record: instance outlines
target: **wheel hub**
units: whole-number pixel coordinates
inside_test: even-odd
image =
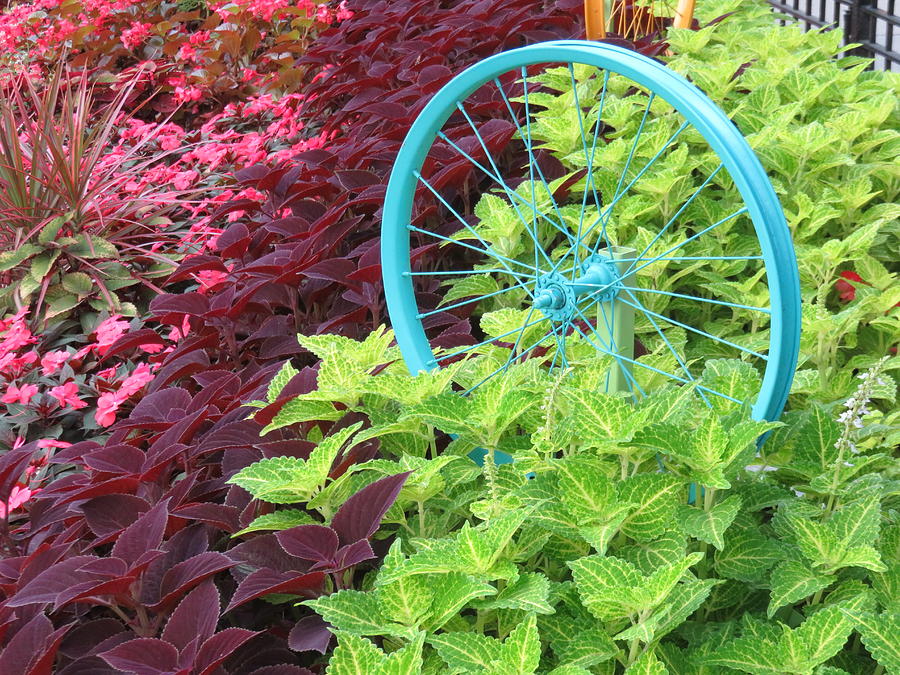
[[[577,302],[584,296],[590,294],[598,301],[610,301],[617,295],[620,285],[619,276],[615,261],[603,255],[597,254],[589,257],[580,264],[580,274],[574,281],[567,278],[558,272],[549,272],[538,279],[535,289],[535,298],[533,306],[553,321],[566,321],[575,313]]]

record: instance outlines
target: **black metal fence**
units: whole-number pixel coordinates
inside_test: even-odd
[[[770,4],[778,11],[804,23],[806,28],[839,27],[844,28],[846,44],[861,44],[852,53],[874,58],[874,67],[889,70],[896,66],[900,69],[900,52],[896,51],[894,44],[895,38],[900,44],[900,19],[896,11],[897,0],[769,0]]]

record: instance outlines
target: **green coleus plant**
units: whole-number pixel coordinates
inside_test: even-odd
[[[709,409],[691,387],[658,387],[637,402],[601,390],[610,363],[604,358],[586,359],[576,368],[548,376],[540,357],[509,365],[507,372],[464,396],[459,393],[507,361],[507,351],[495,348],[436,372],[409,377],[388,332],[378,330],[362,343],[336,336],[299,337],[322,360],[316,389],[301,395],[282,395],[298,374],[287,364],[257,406],[273,427],[289,427],[321,445],[305,460],[291,460],[301,481],[264,473],[265,459],[232,479],[277,505],[253,529],[293,531],[305,523],[327,524],[353,494],[390,477],[405,478],[376,535],[391,545],[382,564],[348,587],[297,604],[320,615],[338,638],[325,671],[331,675],[366,673],[502,674],[665,673],[839,674],[900,672],[896,635],[900,618],[900,531],[896,424],[870,401],[893,400],[893,383],[884,377],[885,361],[878,362],[844,404],[795,410],[778,423],[752,421],[746,408],[725,401]],[[701,381],[737,398],[745,388],[755,386],[753,369],[740,361],[710,361]],[[348,465],[341,460],[373,439],[379,440],[380,457]],[[476,448],[489,460],[498,450],[514,456],[513,464],[472,461]],[[344,429],[321,439],[322,419]],[[346,470],[328,473],[332,461]]]
[[[900,298],[896,262],[900,257],[897,157],[900,147],[897,73],[865,71],[867,61],[856,56],[837,58],[844,50],[840,31],[804,31],[797,25],[778,25],[767,2],[753,0],[697,3],[700,25],[731,11],[728,17],[698,30],[670,30],[667,65],[696,84],[729,115],[759,156],[782,203],[798,255],[804,305],[801,360],[793,391],[795,398],[838,401],[853,393],[853,370],[868,367],[897,347],[900,330]],[[548,69],[532,78],[530,139],[560,162],[567,172],[547,188],[534,178],[517,183],[514,196],[499,189],[483,195],[473,210],[478,222],[453,236],[471,240],[473,231],[499,255],[532,265],[529,226],[521,206],[535,200],[538,213],[551,214],[572,233],[580,233],[609,209],[601,228],[611,244],[647,251],[679,251],[668,259],[638,266],[624,300],[642,307],[660,322],[637,311],[635,330],[643,348],[642,364],[677,373],[681,364],[738,355],[722,339],[747,350],[764,350],[768,340],[768,318],[750,308],[768,306],[770,301],[764,266],[742,258],[760,253],[748,219],[739,216],[694,241],[677,228],[664,229],[661,223],[719,223],[743,204],[728,171],[716,169],[720,160],[700,135],[688,130],[679,136],[682,118],[667,104],[620,76],[580,66]],[[503,325],[490,335],[500,335],[527,323],[528,312],[515,310],[527,299],[513,282],[484,273],[452,280],[442,300],[445,306],[470,296],[484,296],[487,310],[506,310]],[[547,222],[532,225],[554,261],[569,248]],[[843,271],[860,277],[850,301],[835,291]],[[549,196],[569,190],[574,196],[557,204]],[[642,367],[635,377],[643,387],[649,371]],[[595,227],[586,244],[593,245],[601,230]],[[719,338],[713,342],[692,329],[700,329]],[[602,139],[589,154],[595,131]],[[651,163],[653,170],[636,180]]]

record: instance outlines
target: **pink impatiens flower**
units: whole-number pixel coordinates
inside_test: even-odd
[[[53,374],[60,369],[63,364],[69,357],[68,351],[60,350],[47,352],[41,359],[42,374],[48,376]]]
[[[155,376],[151,371],[149,365],[141,363],[135,369],[121,384],[118,394],[122,400],[138,392],[148,383],[153,380]]]
[[[32,384],[26,384],[20,387],[10,384],[0,401],[7,404],[16,403],[23,405],[28,404],[32,397],[38,393],[38,387]]]
[[[116,412],[123,402],[119,397],[118,392],[108,392],[103,394],[98,398],[95,418],[98,425],[105,427],[111,426],[116,420]]]
[[[33,490],[28,487],[16,484],[12,489],[7,503],[0,501],[0,518],[5,518],[8,513],[18,508],[28,501],[37,490]]]
[[[111,316],[100,324],[95,331],[98,349],[97,350],[99,354],[103,355],[109,347],[128,330],[130,324],[126,321],[121,319],[121,315],[116,314]]]
[[[69,381],[62,385],[51,388],[49,392],[50,396],[56,399],[61,407],[69,406],[76,410],[86,407],[88,404],[78,397],[79,387],[75,381]]]

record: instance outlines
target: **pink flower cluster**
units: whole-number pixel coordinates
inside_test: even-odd
[[[0,321],[0,403],[5,404],[0,410],[13,424],[19,412],[7,406],[28,406],[46,420],[94,406],[94,418],[99,426],[106,427],[115,423],[117,411],[139,393],[154,378],[158,363],[140,363],[129,370],[128,365],[118,364],[97,371],[83,374],[77,373],[87,362],[96,363],[98,358],[88,359],[92,353],[101,358],[117,340],[129,330],[130,324],[119,315],[113,315],[102,321],[91,335],[92,340],[79,349],[70,348],[50,350],[41,354],[33,347],[38,341],[24,321],[28,310],[23,310]],[[168,336],[172,343],[166,347],[156,343],[138,345],[147,354],[167,354],[175,348],[175,343],[188,334],[190,328],[186,317],[181,326],[171,329]],[[207,288],[223,281],[220,273],[211,273],[198,278],[198,283]]]
[[[121,34],[120,38],[122,43],[128,50],[133,51],[142,44],[148,38],[153,27],[150,23],[133,22],[130,27],[124,30]]]

